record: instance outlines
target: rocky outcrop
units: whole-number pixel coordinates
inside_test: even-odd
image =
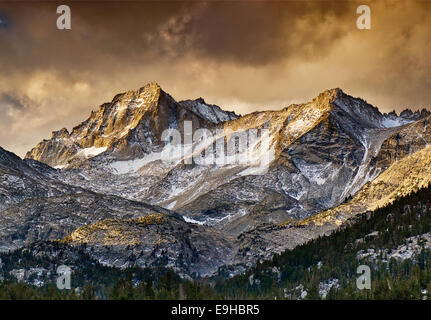
[[[124,220],[113,219],[100,221],[94,224],[82,227],[74,231],[61,242],[74,246],[79,246],[84,244],[90,249],[88,253],[102,264],[122,268],[137,266],[144,267],[161,266],[171,268],[182,274],[202,276],[212,275],[217,271],[219,266],[230,263],[234,251],[235,239],[227,236],[212,228],[187,223],[179,217],[160,214],[152,214],[139,218]]]
[[[0,251],[6,251],[19,248],[27,243],[50,240],[60,239],[66,236],[78,228],[82,226],[106,219],[125,219],[138,218],[153,213],[162,213],[167,214],[171,211],[159,207],[148,205],[144,203],[130,201],[118,197],[102,195],[87,191],[83,191],[78,193],[28,199],[15,204],[4,210],[0,216]]]

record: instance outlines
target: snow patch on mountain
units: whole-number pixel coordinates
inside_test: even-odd
[[[112,169],[114,174],[118,174],[118,175],[134,173],[147,164],[154,161],[160,160],[160,153],[152,153],[150,154],[145,156],[144,158],[124,161],[117,161],[113,162],[110,164],[110,168]]]
[[[82,157],[89,158],[94,157],[106,151],[107,149],[107,147],[100,147],[98,148],[93,146],[93,147],[86,148],[79,151],[76,156],[78,157]]]
[[[414,122],[414,121],[401,118],[395,118],[395,119],[385,117],[381,123],[385,128],[390,128],[397,127]]]
[[[183,218],[186,222],[200,225],[205,225],[205,222],[200,221],[190,218],[186,216],[182,216]]]

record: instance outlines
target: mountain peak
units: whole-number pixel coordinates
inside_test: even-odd
[[[337,87],[336,88],[328,89],[321,93],[324,95],[326,95],[336,97],[342,94],[344,94],[343,90],[341,88]]]
[[[150,82],[145,85],[138,90],[134,92],[135,91],[130,91],[133,93],[137,93],[138,95],[142,95],[144,96],[149,94],[158,95],[163,91],[164,92],[161,87],[157,82]]]
[[[93,111],[88,119],[77,126],[69,133],[66,128],[53,132],[51,140],[44,140],[28,153],[25,157],[45,163],[53,167],[62,167],[74,164],[78,165],[84,160],[95,157],[107,152],[120,159],[132,159],[142,157],[143,154],[148,154],[158,148],[164,143],[161,139],[163,132],[168,129],[181,127],[183,121],[192,121],[196,127],[205,127],[217,125],[222,122],[239,118],[232,112],[223,111],[220,107],[205,103],[204,99],[190,100],[177,102],[167,93],[163,91],[158,83],[151,82],[137,90],[124,92],[116,95],[111,102],[102,104],[97,110]]]
[[[339,88],[335,88],[331,89],[328,89],[322,92],[316,97],[312,100],[312,102],[316,107],[321,108],[326,106],[331,105],[338,99],[343,98],[341,97],[346,96],[343,91]]]
[[[141,89],[148,88],[146,89],[160,90],[161,88],[161,86],[157,83],[158,82],[152,81],[148,83],[142,87],[141,88]]]
[[[334,100],[344,93],[340,88],[331,88],[333,89],[329,89],[325,90],[318,95],[314,100],[316,100],[329,99],[333,101]]]
[[[101,107],[106,106],[112,105],[114,104],[122,101],[129,102],[133,100],[139,99],[143,99],[148,98],[152,96],[159,96],[162,90],[159,84],[155,82],[150,82],[145,85],[137,90],[131,90],[115,95],[111,102],[103,104]]]

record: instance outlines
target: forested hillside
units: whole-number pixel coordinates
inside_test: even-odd
[[[227,296],[235,298],[302,298],[317,299],[323,297],[330,299],[421,299],[431,290],[431,243],[430,239],[431,217],[431,188],[427,187],[417,192],[396,200],[390,205],[351,219],[344,228],[328,236],[319,238],[296,248],[275,256],[272,260],[261,263],[244,275],[225,281],[218,282],[217,290]],[[357,290],[355,281],[359,276],[356,272],[358,265],[368,265],[371,269],[371,290]]]

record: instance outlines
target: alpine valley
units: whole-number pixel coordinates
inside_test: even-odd
[[[383,113],[362,99],[350,96],[339,89],[326,90],[307,103],[290,105],[275,111],[256,112],[242,116],[207,103],[203,99],[176,101],[156,83],[150,83],[136,91],[130,91],[116,95],[111,102],[103,104],[84,121],[70,131],[63,129],[53,132],[50,139],[41,141],[22,159],[0,147],[0,247],[3,263],[18,252],[21,260],[23,252],[34,257],[55,257],[76,269],[82,257],[100,266],[122,271],[131,268],[160,268],[172,270],[183,279],[228,278],[243,274],[263,261],[267,261],[324,236],[328,237],[354,224],[363,215],[389,206],[400,199],[427,187],[431,179],[431,112],[427,110]],[[221,165],[217,163],[202,165],[189,161],[194,154],[217,155],[220,141],[228,143],[239,133],[249,134],[264,129],[269,134],[259,136],[256,144],[247,144],[245,150],[236,150],[241,161]],[[211,138],[193,141],[189,148],[179,150],[164,139],[162,133],[177,130],[185,141],[185,127],[191,123],[194,130],[205,129],[212,133]],[[23,281],[33,274],[49,273],[50,267],[39,268],[22,266],[2,271],[5,279],[11,274]],[[167,147],[174,151],[171,162],[163,161],[162,156]],[[258,165],[269,154],[266,171],[261,172]]]

